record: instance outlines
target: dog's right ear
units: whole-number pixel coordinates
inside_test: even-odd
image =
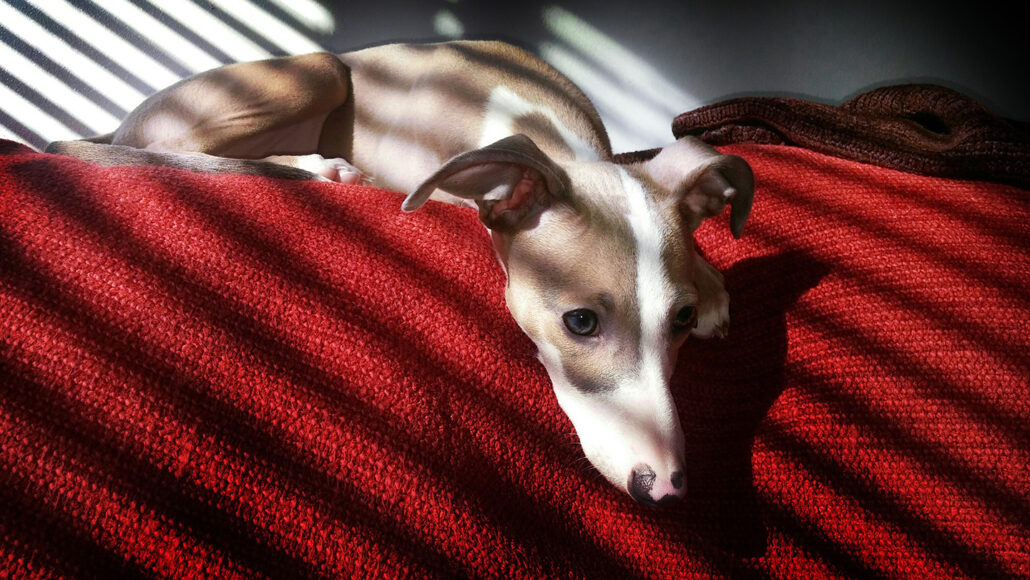
[[[675,197],[692,232],[703,220],[719,214],[727,205],[731,205],[730,226],[734,238],[740,238],[752,205],[754,186],[754,178],[751,168],[744,159],[733,155],[725,155],[694,137],[687,136],[664,148],[652,159],[642,164],[653,179],[675,193]]]
[[[566,173],[525,135],[518,134],[505,138],[485,147],[457,155],[448,161],[409,195],[402,204],[402,211],[411,212],[422,206],[437,188],[456,197],[472,200],[477,204],[481,221],[491,230],[506,231],[516,229],[533,217],[538,215],[555,201],[564,197],[569,188],[569,179]]]

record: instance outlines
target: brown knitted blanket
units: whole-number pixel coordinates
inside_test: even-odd
[[[866,92],[836,107],[795,98],[751,97],[731,99],[681,114],[673,121],[673,133],[678,138],[692,134],[713,145],[746,143],[795,145],[837,157],[930,176],[994,181],[1030,187],[1030,132],[1025,125],[999,117],[968,96],[942,86],[919,84],[884,87]]]

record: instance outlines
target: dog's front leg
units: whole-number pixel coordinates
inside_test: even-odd
[[[694,283],[699,293],[697,326],[691,333],[700,338],[709,338],[713,336],[724,338],[728,333],[730,317],[729,312],[729,296],[724,287],[724,276],[702,257],[694,254]]]

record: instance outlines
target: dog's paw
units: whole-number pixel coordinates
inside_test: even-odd
[[[319,180],[335,182],[346,184],[358,184],[369,181],[358,169],[342,158],[326,158],[318,154],[294,156],[270,156],[264,160],[286,165],[307,171],[316,175]]]
[[[700,256],[695,256],[694,267],[694,281],[699,293],[697,325],[691,334],[700,338],[709,338],[713,336],[724,338],[728,333],[730,319],[729,310],[730,298],[723,285],[723,276],[712,266]]]
[[[729,294],[722,289],[707,296],[699,305],[697,325],[692,331],[692,335],[701,338],[708,338],[713,337],[724,338],[728,333],[730,319],[729,310]]]
[[[359,184],[364,180],[364,176],[358,169],[342,158],[325,158],[317,153],[298,157],[296,167],[309,171],[329,181],[347,184]]]

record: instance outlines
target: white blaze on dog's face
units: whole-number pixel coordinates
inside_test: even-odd
[[[588,189],[592,195],[542,214],[537,226],[514,234],[507,247],[508,281],[506,296],[511,314],[539,348],[539,357],[548,372],[559,403],[575,427],[586,457],[607,479],[647,504],[682,496],[685,490],[683,471],[683,435],[669,385],[676,354],[695,324],[699,296],[691,277],[692,244],[674,203],[643,175],[605,162],[565,166],[575,187]]]
[[[604,162],[555,163],[520,135],[453,159],[406,200],[404,209],[415,209],[436,188],[476,201],[507,273],[506,300],[514,319],[539,348],[539,356],[551,379],[559,403],[574,425],[586,457],[609,481],[643,503],[661,505],[685,494],[683,434],[669,384],[678,350],[689,334],[712,335],[728,322],[727,301],[717,273],[695,255],[691,233],[698,223],[733,202],[732,228],[738,235],[750,205],[750,171],[738,157],[729,169],[710,162],[720,154],[696,141],[672,146],[647,163],[624,167]],[[699,315],[705,326],[696,328]]]

